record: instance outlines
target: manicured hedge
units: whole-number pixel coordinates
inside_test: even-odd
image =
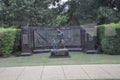
[[[7,56],[9,56],[13,51],[13,49],[16,37],[16,33],[21,30],[13,28],[0,28],[0,55]]]
[[[101,25],[97,27],[98,37],[98,44],[101,45],[103,51],[108,54],[117,55],[119,54],[120,56],[120,23],[113,23],[109,24]]]

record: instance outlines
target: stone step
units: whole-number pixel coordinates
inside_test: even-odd
[[[32,53],[36,53],[45,52],[50,52],[51,49],[36,49],[32,51],[34,52]],[[70,51],[82,51],[82,48],[67,48],[69,52]]]

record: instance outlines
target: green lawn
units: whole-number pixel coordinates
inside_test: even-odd
[[[70,56],[72,57],[68,58],[49,58],[50,53],[47,53],[35,54],[32,56],[28,56],[16,57],[12,56],[8,58],[0,58],[0,67],[4,67],[17,66],[33,66],[48,65],[73,65],[88,64],[120,64],[120,55],[114,55],[98,54],[89,54],[78,52],[70,52]]]

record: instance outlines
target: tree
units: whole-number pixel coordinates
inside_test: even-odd
[[[19,0],[1,0],[0,2],[1,6],[0,15],[0,22],[4,24],[6,24],[10,26],[11,25],[33,25],[31,26],[36,25],[41,25],[41,26],[45,25],[47,20],[44,19],[48,19],[49,13],[48,4],[49,4],[52,2],[49,0],[50,1],[46,0],[22,0],[23,1]]]
[[[23,25],[38,26],[62,26],[69,25],[67,26],[74,25],[79,25],[92,22],[97,22],[100,24],[108,23],[113,22],[118,22],[120,19],[120,1],[118,0],[69,0],[66,2],[62,4],[61,5],[61,0],[0,0],[0,24],[10,26],[19,26]],[[56,6],[56,7],[50,9],[49,6],[49,5]]]
[[[68,12],[69,18],[68,23],[71,25],[78,25],[91,22],[95,22],[96,20],[97,12],[96,14],[97,10],[98,9],[94,6],[96,5],[93,5],[95,0],[72,0],[68,2],[69,6],[69,8]]]
[[[98,18],[97,16],[98,20],[98,24],[103,24],[113,22],[119,22],[120,20],[120,8],[119,4],[120,6],[120,1],[118,0],[96,0],[99,2],[98,11]]]

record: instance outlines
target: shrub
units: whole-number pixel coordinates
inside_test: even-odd
[[[2,54],[4,56],[8,56],[12,53],[13,49],[16,36],[17,31],[20,31],[18,29],[10,28],[0,28],[0,54]]]
[[[21,51],[21,30],[17,30],[15,41],[13,51],[14,54],[17,55],[15,54]]]
[[[101,45],[103,51],[106,53],[114,55],[116,54],[120,54],[120,23],[115,23],[117,24],[114,23],[109,24],[101,25],[97,27],[98,35],[98,44]]]

